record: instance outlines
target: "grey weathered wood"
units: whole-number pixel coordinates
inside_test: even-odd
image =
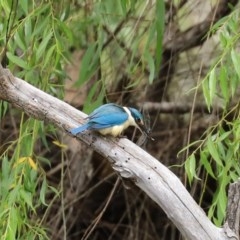
[[[226,221],[224,225],[224,230],[229,239],[239,240],[239,236],[240,212],[240,180],[237,181],[237,182],[230,184],[228,192],[228,201],[227,212]]]
[[[204,212],[193,199],[180,181],[172,172],[149,154],[127,139],[114,139],[110,137],[105,138],[92,133],[86,132],[85,134],[79,135],[79,139],[87,144],[108,159],[116,171],[120,173],[122,177],[128,178],[132,178],[137,186],[138,186],[150,196],[166,213],[171,220],[181,232],[186,239],[199,240],[216,240],[229,239],[222,228],[217,228],[207,217]],[[14,106],[19,108],[29,115],[37,119],[49,122],[66,132],[70,129],[79,125],[83,120],[86,115],[60,100],[34,87],[21,79],[13,77],[10,72],[0,66],[0,99],[8,101]]]

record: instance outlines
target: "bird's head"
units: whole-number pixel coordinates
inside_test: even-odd
[[[150,135],[150,129],[147,128],[144,123],[144,120],[142,115],[137,109],[133,108],[128,108],[135,122],[135,126],[143,133],[144,132],[149,138],[153,140],[153,139]]]

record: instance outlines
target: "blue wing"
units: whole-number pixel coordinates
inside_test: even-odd
[[[70,132],[71,134],[76,135],[79,133],[84,131],[88,129],[89,128],[89,124],[87,123],[79,127],[71,129]]]
[[[120,113],[118,114],[122,113],[126,113],[124,109],[120,106],[116,104],[112,103],[107,103],[109,104],[105,104],[99,107],[92,112],[88,117],[89,119],[94,118],[98,118],[96,117],[109,114]]]
[[[90,119],[88,123],[89,124],[89,128],[87,129],[91,129],[95,130],[107,128],[117,125],[120,125],[124,123],[128,118],[128,114],[123,112],[124,113],[114,113],[104,114],[100,116],[100,114],[98,114],[98,116]]]
[[[125,110],[121,107],[113,103],[109,103],[101,106],[93,111],[89,116],[88,119],[89,117],[88,125],[89,123],[89,129],[97,130],[100,129],[108,128],[116,125],[120,125],[124,123],[128,118],[128,115]]]
[[[88,122],[85,124],[79,127],[70,130],[71,133],[75,135],[88,129],[91,130],[97,130],[111,127],[116,125],[120,125],[124,123],[128,118],[128,115],[125,110],[121,107],[113,103],[109,103],[101,106],[93,111],[88,117]]]

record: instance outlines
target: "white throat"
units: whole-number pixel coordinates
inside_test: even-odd
[[[123,108],[126,112],[128,115],[128,121],[127,119],[129,126],[134,126],[138,128],[138,126],[135,121],[131,114],[130,110],[126,107],[123,107]]]

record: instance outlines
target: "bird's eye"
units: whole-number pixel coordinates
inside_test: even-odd
[[[142,121],[140,120],[142,119],[138,118],[135,120],[139,123]]]

